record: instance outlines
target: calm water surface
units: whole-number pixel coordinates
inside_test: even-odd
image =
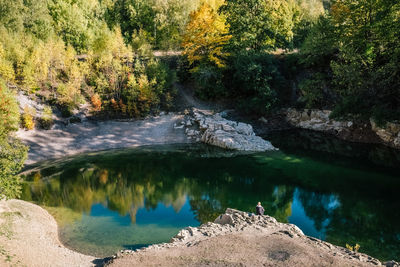
[[[257,202],[261,201],[267,213],[282,222],[295,223],[304,233],[343,246],[347,244],[360,244],[360,251],[384,260],[392,259],[400,260],[400,198],[398,193],[400,188],[400,156],[398,152],[378,146],[357,145],[341,142],[335,139],[307,132],[286,132],[268,136],[281,151],[245,155],[233,154],[205,146],[194,145],[145,147],[129,150],[90,154],[55,162],[48,162],[32,169],[23,188],[23,199],[45,206],[56,218],[60,227],[60,236],[63,243],[80,252],[97,256],[108,256],[123,248],[136,249],[150,244],[168,241],[181,229],[187,226],[197,226],[205,222],[212,221],[228,207],[253,212]]]

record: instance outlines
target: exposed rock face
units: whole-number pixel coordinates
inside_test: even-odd
[[[222,117],[220,113],[214,114],[212,112],[203,110],[193,109],[192,114],[187,116],[180,126],[175,126],[176,129],[183,126],[187,128],[185,131],[188,137],[196,141],[200,141],[204,143],[227,149],[242,151],[259,151],[276,150],[271,143],[258,136],[256,136],[251,125],[239,122],[228,120]]]
[[[365,254],[351,251],[311,237],[305,236],[299,228],[292,224],[279,223],[272,217],[266,215],[260,216],[228,208],[225,213],[219,216],[213,223],[209,222],[198,227],[188,227],[182,230],[168,243],[154,245],[135,251],[125,250],[117,254],[110,264],[114,266],[124,266],[138,264],[145,266],[160,264],[166,266],[202,266],[206,265],[215,266],[269,266],[383,266],[380,261]],[[399,266],[397,262],[392,261],[384,263],[385,266]]]
[[[314,110],[308,109],[302,110],[290,109],[286,109],[286,118],[290,124],[296,127],[306,129],[325,132],[341,132],[349,129],[353,126],[353,122],[349,121],[340,121],[334,120],[329,118],[331,111],[327,110]]]
[[[372,129],[385,143],[390,144],[396,148],[400,148],[400,123],[398,123],[388,122],[384,128],[379,127],[372,119],[370,121]]]
[[[400,149],[400,123],[389,122],[382,128],[377,126],[375,122],[371,119],[369,122],[360,124],[352,121],[340,121],[329,118],[331,111],[329,110],[316,110],[308,109],[300,110],[289,108],[284,111],[285,116],[288,123],[297,128],[307,129],[312,130],[330,133],[346,140],[373,143],[382,143],[389,146]]]

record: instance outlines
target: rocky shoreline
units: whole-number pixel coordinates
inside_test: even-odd
[[[311,130],[328,133],[334,135],[339,138],[348,141],[366,143],[374,143],[387,145],[393,148],[400,149],[400,122],[388,122],[384,127],[380,127],[372,118],[368,122],[362,121],[354,121],[350,120],[344,121],[340,121],[330,118],[332,111],[328,110],[304,109],[303,110],[297,109],[289,108],[281,111],[280,114],[285,121],[292,127]]]
[[[266,215],[260,216],[228,208],[225,213],[219,216],[213,223],[209,222],[198,227],[188,227],[182,230],[168,243],[158,244],[134,251],[126,250],[120,252],[106,265],[113,266],[124,266],[138,264],[145,266],[156,264],[168,257],[170,262],[165,262],[164,266],[183,265],[190,265],[199,266],[206,262],[212,266],[326,266],[399,266],[398,262],[390,261],[384,263],[370,256],[343,248],[318,239],[306,236],[298,227],[292,224],[278,223],[275,218]],[[254,242],[260,242],[259,246],[264,247],[262,251],[252,251],[253,243],[246,243],[247,241]],[[193,257],[189,258],[186,252],[199,254],[199,258]],[[239,244],[233,243],[242,236],[246,242]],[[209,251],[214,246],[218,246],[218,254]],[[239,252],[231,248],[238,246]],[[224,254],[227,248],[230,254]],[[247,256],[243,259],[242,251]],[[236,252],[239,258],[234,256]]]

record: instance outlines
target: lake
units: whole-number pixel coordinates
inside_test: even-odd
[[[67,246],[82,253],[103,257],[112,255],[121,249],[134,249],[156,243],[167,242],[182,228],[212,221],[228,207],[254,213],[258,200],[264,206],[266,213],[281,222],[295,223],[305,234],[342,246],[360,244],[360,251],[382,260],[400,260],[400,153],[387,147],[347,143],[328,136],[306,131],[285,131],[266,136],[280,151],[250,154],[229,152],[203,145],[181,145],[155,146],[87,154],[55,161],[49,161],[31,168],[23,186],[22,199],[36,203],[46,208],[56,219],[59,225],[60,239]]]

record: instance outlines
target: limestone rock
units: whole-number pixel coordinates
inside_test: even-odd
[[[294,126],[300,128],[313,130],[317,131],[328,132],[340,132],[344,130],[353,126],[353,122],[349,121],[340,121],[334,120],[329,118],[331,111],[327,110],[314,110],[308,109],[302,110],[290,109],[292,108],[286,110],[286,118],[289,123]]]
[[[194,140],[200,140],[205,143],[227,149],[242,151],[259,151],[276,150],[269,141],[264,140],[260,137],[256,136],[251,125],[239,122],[228,120],[222,117],[222,115],[218,113],[214,114],[212,112],[203,110],[193,109],[191,117],[186,118],[186,135]],[[192,128],[196,128],[197,125],[197,130]]]
[[[374,120],[370,120],[372,130],[386,143],[392,144],[395,147],[400,148],[400,123],[388,122],[384,127],[380,127],[376,124]]]

